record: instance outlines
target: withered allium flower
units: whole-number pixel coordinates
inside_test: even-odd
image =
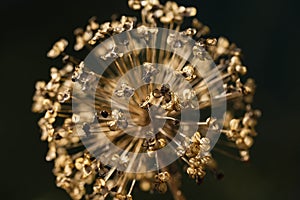
[[[222,177],[212,153],[217,152],[242,161],[248,161],[250,148],[256,135],[255,127],[261,111],[251,109],[255,87],[254,80],[244,78],[247,71],[241,60],[242,54],[240,49],[223,37],[215,38],[209,37],[209,28],[194,18],[189,28],[183,29],[186,24],[185,17],[195,17],[196,8],[179,6],[174,2],[167,2],[164,6],[157,0],[129,0],[128,5],[135,10],[141,10],[141,22],[135,17],[123,16],[110,22],[100,23],[92,17],[85,29],[78,28],[74,32],[76,39],[74,50],[82,52],[84,48],[89,51],[85,58],[78,58],[67,53],[68,41],[64,39],[57,41],[47,55],[51,58],[62,58],[63,67],[51,69],[51,79],[48,83],[41,81],[36,83],[36,92],[33,98],[33,112],[45,113],[38,123],[42,132],[41,139],[48,141],[49,149],[46,160],[53,160],[57,186],[66,190],[73,199],[100,199],[111,198],[123,200],[132,199],[132,191],[136,185],[143,191],[157,191],[163,193],[170,191],[177,200],[185,199],[180,189],[181,177],[182,172],[186,173],[198,183],[202,182],[208,171],[218,178]],[[184,164],[178,165],[178,161]],[[179,166],[184,166],[182,170]]]

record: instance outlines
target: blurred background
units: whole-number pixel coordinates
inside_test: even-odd
[[[299,107],[299,55],[300,43],[299,8],[296,1],[276,0],[177,0],[179,4],[196,6],[198,10],[198,17],[204,23],[210,26],[213,34],[225,36],[242,48],[245,56],[244,63],[248,68],[250,76],[255,78],[258,86],[254,106],[263,110],[263,116],[260,120],[258,128],[259,135],[253,148],[251,163],[243,164],[223,156],[218,156],[219,166],[225,174],[224,180],[218,181],[212,177],[207,178],[201,186],[196,185],[193,181],[185,177],[183,181],[183,189],[188,199],[257,200],[298,199],[299,183],[300,134],[299,127],[300,119],[298,115]],[[69,199],[66,193],[55,186],[55,179],[51,172],[53,164],[45,162],[45,155],[47,151],[47,144],[40,141],[40,134],[37,124],[38,116],[31,113],[32,96],[34,92],[34,85],[37,80],[49,80],[49,68],[54,64],[51,60],[46,58],[46,53],[57,39],[63,37],[73,40],[73,29],[85,25],[91,16],[98,16],[99,21],[109,20],[111,15],[115,13],[133,15],[138,14],[127,7],[127,0],[95,1],[74,1],[0,0],[0,19],[1,23],[0,40],[0,56],[1,118],[0,123],[1,143],[0,170],[1,174],[0,189],[1,199],[46,200],[65,200]],[[161,196],[152,196],[139,194],[137,199],[171,199],[169,195]]]

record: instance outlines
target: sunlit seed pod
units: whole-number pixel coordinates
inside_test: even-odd
[[[237,65],[235,68],[235,69],[239,74],[244,75],[247,73],[247,68],[244,66]]]
[[[194,168],[190,167],[187,169],[187,174],[191,176],[195,175],[196,174],[196,170]]]
[[[73,114],[72,117],[72,122],[74,123],[78,123],[80,120],[80,116],[76,114]]]
[[[99,24],[96,20],[98,19],[94,16],[95,17],[90,18],[89,21],[90,26],[92,30],[97,30],[99,28]]]
[[[190,65],[185,66],[182,70],[183,74],[186,78],[187,81],[191,81],[196,78],[194,67]]]
[[[207,145],[211,144],[210,143],[210,142],[209,138],[205,137],[204,137],[200,139],[200,144]]]
[[[67,40],[63,39],[61,39],[55,43],[52,48],[47,54],[47,56],[51,58],[55,58],[57,57],[64,51],[68,44]]]
[[[197,9],[194,7],[189,7],[185,9],[184,14],[186,16],[191,17],[196,15],[197,13]]]
[[[199,132],[197,132],[193,135],[192,140],[192,142],[196,143],[200,143],[201,135]]]
[[[181,157],[185,155],[185,149],[182,147],[178,147],[177,150],[177,154],[180,158]]]
[[[161,182],[167,182],[170,178],[170,174],[167,172],[163,172],[159,173],[157,176],[156,174],[156,179]]]
[[[251,131],[252,132],[250,129],[244,128],[240,131],[240,136],[243,138],[249,135],[252,135]]]
[[[222,55],[226,53],[228,49],[230,44],[229,42],[226,38],[222,37],[221,36],[218,40],[216,52],[217,54]]]
[[[158,183],[156,187],[157,191],[161,193],[166,193],[167,191],[167,184],[165,183]]]
[[[57,100],[61,103],[63,103],[71,98],[71,95],[69,90],[66,90],[66,91],[58,93],[57,98]]]
[[[202,179],[205,177],[206,173],[205,171],[201,170],[200,169],[197,173],[197,174],[201,180]]]
[[[236,119],[232,119],[230,122],[230,126],[231,130],[235,131],[238,130],[238,129],[240,125],[240,120]]]
[[[200,147],[203,152],[208,152],[210,149],[210,145],[206,144],[201,144]]]
[[[128,0],[128,3],[129,7],[135,10],[137,10],[141,9],[141,1],[139,0]]]
[[[253,144],[254,142],[252,138],[253,137],[247,136],[244,138],[244,142],[245,144],[249,149]]]
[[[50,99],[43,99],[42,106],[43,104],[43,106],[46,110],[50,110],[51,109],[53,105]]]
[[[81,170],[83,167],[83,163],[84,159],[81,157],[79,158],[77,158],[75,162],[75,166],[77,170]]]
[[[248,146],[247,146],[242,138],[240,138],[236,140],[236,144],[239,149],[243,149],[243,150],[248,148]]]
[[[165,139],[161,138],[158,140],[158,144],[159,148],[164,148],[165,147],[167,143]]]
[[[144,180],[143,179],[140,183],[140,186],[141,190],[145,191],[149,191],[151,189],[151,185],[150,181]]]
[[[208,38],[210,39],[206,39],[206,44],[210,46],[215,46],[217,43],[217,39],[215,38]]]
[[[193,48],[193,52],[194,56],[195,56],[201,60],[204,61],[205,59],[209,59],[209,58],[203,44],[199,42],[197,42]]]
[[[197,33],[197,30],[194,28],[189,28],[182,32],[184,35],[192,37],[193,36]]]

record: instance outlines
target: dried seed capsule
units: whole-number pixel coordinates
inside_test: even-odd
[[[160,183],[158,184],[157,184],[156,188],[158,192],[162,193],[166,193],[167,191],[167,184],[165,183]]]
[[[236,119],[232,119],[230,122],[230,129],[234,131],[238,130],[238,129],[240,125],[240,120]]]
[[[68,44],[68,41],[64,39],[61,39],[55,43],[52,48],[47,54],[47,56],[51,58],[55,58],[57,57],[64,51]]]
[[[139,0],[128,0],[128,3],[129,7],[135,10],[140,10],[141,8],[141,1]]]

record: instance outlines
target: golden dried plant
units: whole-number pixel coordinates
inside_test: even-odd
[[[101,24],[94,17],[90,19],[85,29],[79,28],[74,31],[76,39],[74,51],[89,51],[84,61],[67,53],[68,41],[63,38],[57,41],[46,56],[55,59],[62,59],[63,68],[51,68],[51,78],[49,82],[40,81],[36,83],[36,89],[32,111],[44,114],[38,122],[42,132],[41,139],[48,142],[49,148],[46,160],[55,162],[53,172],[56,177],[56,184],[68,192],[72,199],[105,199],[110,197],[121,200],[132,200],[132,192],[137,183],[142,191],[157,191],[163,193],[170,191],[177,200],[185,199],[180,189],[182,170],[198,183],[202,182],[208,171],[218,178],[222,177],[212,156],[215,151],[242,161],[249,161],[249,150],[257,133],[255,128],[260,111],[252,109],[251,105],[255,89],[254,79],[246,79],[247,68],[242,64],[242,52],[236,45],[231,43],[225,37],[213,38],[209,37],[209,28],[194,18],[189,28],[183,29],[187,22],[185,17],[196,17],[196,8],[180,6],[173,2],[167,2],[164,6],[157,0],[128,0],[129,8],[141,11],[141,22],[135,17],[124,16]],[[178,162],[184,162],[183,170],[179,168]],[[225,111],[217,116],[215,109]],[[176,155],[177,161],[167,158]],[[236,156],[232,150],[237,150]],[[122,149],[118,152],[115,147]]]

